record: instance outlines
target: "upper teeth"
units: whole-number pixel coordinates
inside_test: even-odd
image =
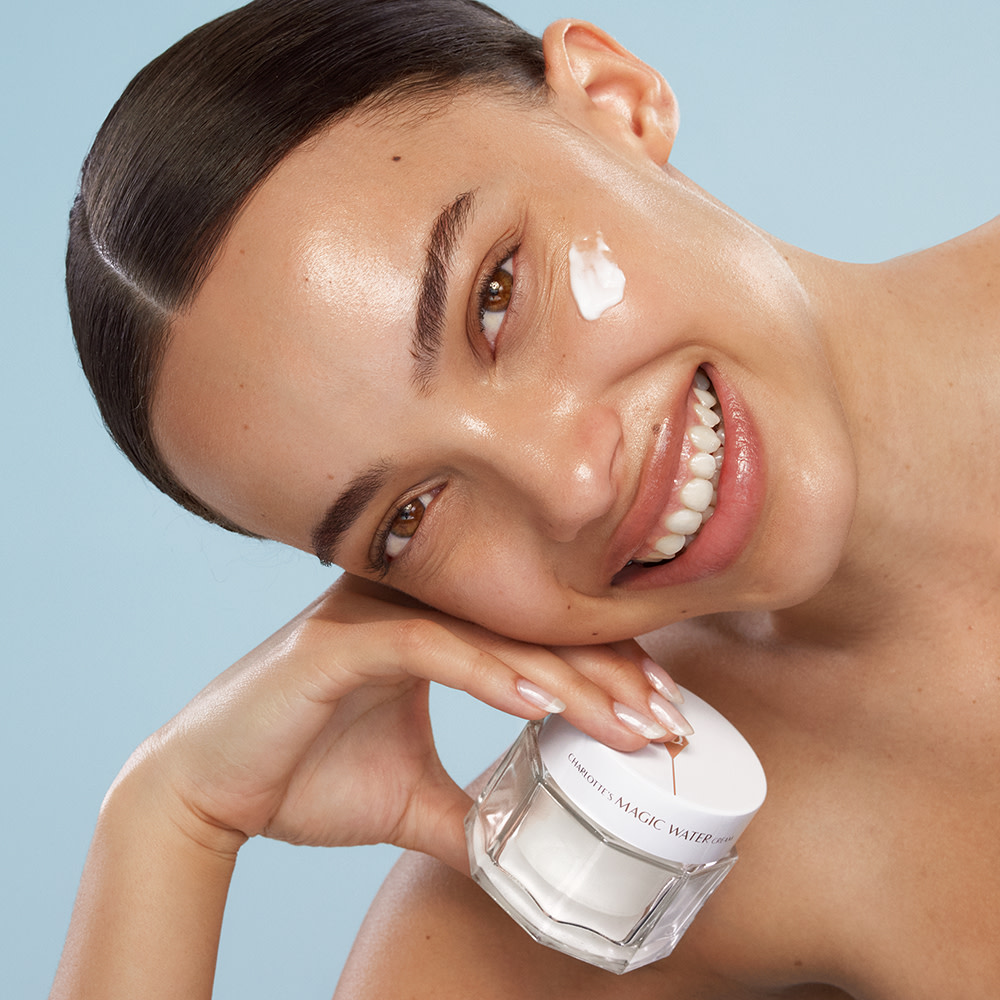
[[[694,379],[694,394],[698,402],[692,407],[698,422],[687,428],[685,435],[694,451],[688,462],[690,477],[681,487],[677,494],[681,507],[667,513],[660,524],[664,534],[650,542],[648,551],[633,560],[642,563],[657,563],[672,558],[684,549],[714,512],[717,496],[717,487],[724,454],[724,433],[720,408],[707,375],[699,368]]]

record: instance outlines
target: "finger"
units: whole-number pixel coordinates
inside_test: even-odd
[[[393,682],[408,674],[462,690],[491,706],[525,719],[538,719],[551,712],[565,711],[568,719],[578,728],[611,747],[627,751],[637,749],[650,740],[672,739],[680,732],[691,732],[690,726],[659,697],[651,699],[652,689],[633,660],[608,646],[566,647],[554,650],[502,637],[474,625],[431,612],[433,617],[397,617],[393,607],[390,618],[370,618],[347,626],[319,614],[307,624],[317,632],[321,656],[317,666],[331,679],[339,678],[344,687],[329,687],[326,697],[335,698],[361,684]],[[328,628],[336,638],[324,634]]]
[[[467,640],[439,622],[418,618],[344,625],[315,619],[305,623],[295,656],[317,675],[316,697],[325,701],[335,701],[361,686],[395,683],[408,676],[435,682],[465,692],[491,706],[526,719],[537,719],[556,709],[541,701],[559,701],[520,673],[511,662]],[[537,657],[554,659],[551,653],[539,647],[528,647],[537,649]],[[303,644],[312,648],[306,656],[301,653]]]
[[[647,680],[654,689],[669,701],[676,705],[681,705],[684,701],[684,694],[673,679],[662,666],[655,661],[634,638],[620,642],[609,644],[611,648],[636,664],[643,672]]]
[[[578,674],[593,681],[612,700],[610,708],[619,723],[630,732],[646,740],[667,741],[692,734],[692,728],[674,702],[664,697],[653,682],[661,679],[655,674],[651,677],[647,658],[640,650],[616,644],[584,647],[562,647],[552,650]]]
[[[504,709],[526,718],[567,710],[575,725],[608,745],[625,750],[636,749],[649,739],[666,739],[668,729],[651,719],[645,719],[651,709],[646,703],[653,679],[642,679],[643,666],[655,667],[634,640],[592,649],[604,649],[604,655],[583,653],[584,659],[599,659],[598,667],[586,672],[574,668],[559,652],[504,637],[478,626],[423,607],[379,584],[342,577],[338,586],[327,593],[319,608],[319,616],[342,622],[376,623],[388,620],[413,622],[417,617],[436,622],[477,648],[489,652],[521,676],[514,683],[518,695],[536,710],[531,713],[504,705]],[[412,637],[404,626],[405,642],[425,638],[425,625],[415,625]],[[675,688],[668,675],[655,677],[670,692]],[[414,663],[413,672],[426,677],[426,671]],[[475,693],[469,683],[450,683]],[[435,641],[432,633],[426,636],[428,642]],[[441,677],[433,677],[443,683],[449,683]]]
[[[567,718],[573,725],[609,746],[623,750],[636,750],[650,740],[675,738],[676,733],[650,717],[649,699],[653,691],[640,666],[627,656],[608,646],[544,648],[508,639],[480,630],[470,633],[478,644],[486,647],[523,677],[537,690],[561,703]],[[672,718],[673,725],[690,731],[682,719]],[[522,693],[526,693],[524,682],[520,682]]]
[[[567,718],[578,728],[611,747],[623,750],[636,750],[651,739],[663,739],[669,730],[651,721],[644,727],[636,724],[643,701],[632,692],[620,703],[613,694],[624,689],[623,677],[643,685],[642,674],[628,659],[605,647],[567,648],[564,656],[545,648],[500,637],[472,626],[466,630],[425,618],[373,621],[343,626],[317,617],[302,627],[314,649],[310,663],[318,678],[314,686],[319,700],[331,702],[362,686],[396,683],[409,675],[463,691],[493,707],[525,719],[538,719],[551,712],[566,711]],[[599,660],[606,669],[604,673],[589,661]],[[303,661],[300,648],[296,658]]]

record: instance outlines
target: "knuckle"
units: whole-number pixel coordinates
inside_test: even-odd
[[[443,640],[442,633],[444,629],[436,623],[427,619],[417,618],[411,618],[394,622],[391,627],[393,644],[399,654],[404,657],[422,656],[436,645],[440,645]]]
[[[586,676],[597,677],[604,681],[627,682],[641,675],[641,671],[632,661],[607,647],[588,647],[570,651],[564,654],[578,672]]]

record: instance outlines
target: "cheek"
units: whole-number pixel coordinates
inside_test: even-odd
[[[447,566],[434,582],[411,591],[412,595],[441,611],[474,623],[509,638],[542,645],[580,645],[629,638],[663,624],[662,608],[656,612],[651,608],[626,610],[614,600],[581,595],[561,582],[554,571],[529,544],[507,537],[484,541],[480,532],[473,550],[452,551]]]
[[[561,642],[561,637],[554,634],[553,624],[560,622],[572,605],[572,593],[562,586],[536,550],[524,540],[505,532],[470,526],[462,533],[462,541],[449,551],[446,562],[420,584],[406,589],[419,599],[444,612],[475,623],[510,638],[542,643]]]
[[[574,242],[569,249],[569,280],[571,292],[581,316],[586,320],[592,321],[600,318],[608,309],[622,301],[625,292],[626,278],[602,236],[598,233],[597,237],[588,237]]]

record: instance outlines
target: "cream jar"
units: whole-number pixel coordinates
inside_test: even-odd
[[[685,692],[684,712],[696,733],[675,744],[653,744],[632,753],[617,752],[576,730],[558,715],[528,724],[499,765],[465,819],[472,877],[537,941],[612,972],[624,973],[669,955],[697,913],[737,860],[735,841],[765,799],[766,783],[761,764],[745,739],[721,714],[691,692]]]

